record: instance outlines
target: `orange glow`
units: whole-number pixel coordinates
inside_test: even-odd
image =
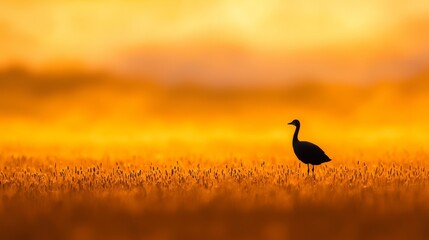
[[[429,114],[426,109],[429,41],[429,4],[425,1],[362,1],[355,3],[333,0],[308,3],[300,1],[266,1],[259,3],[244,1],[70,1],[44,1],[37,2],[3,1],[0,8],[0,61],[2,90],[0,112],[1,129],[4,134],[0,138],[3,143],[53,144],[51,143],[78,144],[85,142],[101,145],[124,145],[135,144],[164,145],[177,141],[207,149],[220,142],[226,145],[233,143],[242,147],[254,144],[269,146],[287,142],[291,130],[283,124],[293,118],[301,118],[308,134],[333,147],[339,142],[355,148],[375,146],[382,143],[388,146],[421,147],[427,139],[420,129],[425,129]],[[331,132],[341,132],[340,137]]]
[[[245,1],[134,1],[52,1],[46,0],[34,2],[13,1],[5,0],[0,4],[0,52],[0,66],[18,63],[38,70],[72,64],[92,69],[107,69],[114,72],[149,75],[169,81],[180,81],[189,77],[191,81],[228,84],[235,81],[244,84],[283,83],[305,77],[310,77],[341,81],[369,81],[392,77],[405,78],[427,68],[429,47],[429,4],[425,0],[401,1],[361,1],[354,3],[335,0],[310,2],[273,0],[256,3]]]

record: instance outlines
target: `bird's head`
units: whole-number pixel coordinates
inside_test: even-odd
[[[296,119],[291,122],[287,124],[289,125],[293,125],[297,127],[301,126],[300,125],[300,124],[299,120]]]

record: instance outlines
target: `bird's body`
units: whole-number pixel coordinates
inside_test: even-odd
[[[321,148],[314,144],[309,142],[303,141],[298,141],[293,143],[293,147],[295,154],[299,160],[306,164],[319,165],[323,163],[328,162],[331,160],[324,152]]]
[[[331,160],[325,153],[321,148],[314,144],[306,141],[301,141],[298,139],[298,135],[300,128],[300,123],[298,120],[294,120],[288,124],[293,125],[296,127],[293,137],[293,139],[292,143],[294,152],[298,159],[305,164],[307,164],[308,168],[308,174],[309,172],[309,164],[313,165],[313,174],[314,172],[314,165],[319,165],[323,163],[331,161]]]

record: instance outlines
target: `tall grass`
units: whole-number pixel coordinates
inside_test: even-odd
[[[429,165],[423,152],[416,155],[385,155],[388,161],[341,160],[317,167],[315,175],[307,175],[307,168],[293,159],[246,157],[227,156],[216,161],[196,156],[180,156],[161,160],[140,157],[118,158],[89,158],[81,157],[64,159],[60,157],[16,155],[3,153],[0,171],[0,234],[2,238],[69,239],[96,238],[108,239],[127,238],[145,239],[186,238],[202,239],[239,238],[289,239],[312,237],[325,237],[340,239],[376,238],[380,236],[391,238],[425,237],[428,233],[423,221],[429,217],[429,208],[426,201],[429,196]]]

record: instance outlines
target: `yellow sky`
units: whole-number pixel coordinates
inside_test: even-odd
[[[330,78],[362,80],[372,79],[368,75],[384,78],[425,69],[429,58],[429,2],[425,0],[372,0],[350,1],[334,0],[312,1],[291,0],[243,1],[236,0],[206,1],[136,1],[105,1],[97,0],[55,1],[47,0],[29,1],[3,0],[0,5],[0,66],[6,66],[12,63],[21,63],[37,69],[73,63],[78,63],[85,66],[107,68],[128,73],[143,73],[168,80],[191,78],[213,81],[224,79],[238,82],[259,81],[263,77],[275,80],[297,77],[311,77]]]

